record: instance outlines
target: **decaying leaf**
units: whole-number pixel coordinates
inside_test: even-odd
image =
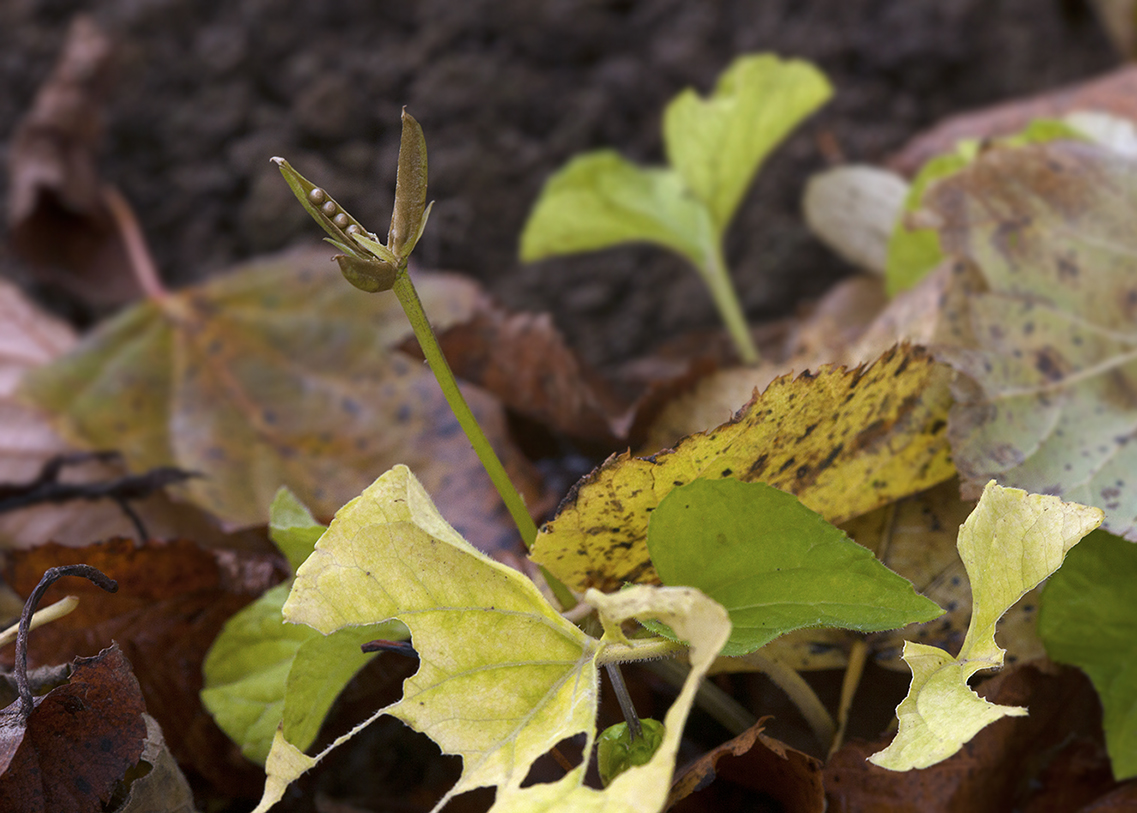
[[[1137,445],[1130,443],[1137,432],[1137,337],[1131,329],[1137,310],[1137,289],[1133,281],[1137,236],[1131,225],[1137,210],[1132,190],[1137,181],[1137,162],[1104,148],[1082,143],[1056,143],[986,153],[969,169],[932,190],[927,202],[942,219],[941,236],[945,251],[974,263],[988,289],[972,296],[959,330],[960,342],[938,354],[965,375],[956,389],[949,430],[954,461],[971,492],[992,476],[1004,484],[1098,506],[1106,511],[1105,527],[1115,533],[1137,537],[1137,482],[1130,475],[1137,463]]]
[[[469,499],[455,519],[480,543],[494,544],[494,491],[427,370],[404,355],[387,351],[411,331],[394,296],[365,297],[342,283],[323,250],[310,250],[254,263],[197,287],[134,307],[98,329],[74,353],[29,375],[24,393],[54,413],[66,438],[89,447],[119,449],[134,470],[169,464],[202,474],[179,491],[232,528],[266,523],[269,504],[280,485],[288,485],[317,515],[327,516],[362,489],[378,472],[401,460],[418,466],[431,486]],[[476,294],[472,284],[455,277],[429,277],[418,282],[430,318],[445,326],[468,313]],[[501,410],[480,392],[469,393],[472,407],[534,502],[538,502],[532,473],[506,443]]]
[[[141,756],[147,729],[143,716],[145,705],[130,664],[117,647],[112,647],[93,657],[76,659],[69,682],[34,700],[34,707],[25,722],[18,701],[0,713],[0,809],[25,813],[54,813],[59,810],[80,813],[102,813],[115,788]]]
[[[203,709],[198,698],[202,683],[201,666],[204,656],[226,619],[281,578],[282,574],[271,557],[207,551],[187,541],[138,545],[127,539],[81,548],[50,545],[10,554],[4,580],[26,596],[48,568],[78,562],[91,564],[118,581],[119,591],[112,597],[86,582],[53,585],[43,599],[50,602],[68,593],[80,596],[79,607],[68,616],[42,628],[29,638],[29,661],[34,664],[53,663],[71,656],[97,652],[115,640],[132,664],[150,713],[160,722],[170,748],[179,761],[219,787],[238,794],[255,795],[259,774],[240,754]]]
[[[610,448],[623,433],[627,406],[598,375],[584,364],[567,344],[548,314],[512,313],[484,298],[471,317],[439,333],[439,341],[450,366],[458,377],[478,385],[500,399],[506,407],[534,421],[580,441],[603,444]],[[403,348],[413,355],[422,355],[416,345],[412,348],[409,341]]]
[[[614,456],[577,484],[555,518],[540,530],[532,557],[570,587],[614,589],[628,581],[654,581],[646,543],[649,514],[672,489],[698,478],[718,479],[730,477],[747,482],[763,482],[791,493],[831,522],[840,522],[946,479],[953,471],[946,447],[947,372],[919,348],[899,345],[871,364],[854,370],[826,367],[815,373],[777,379],[728,422],[711,431],[688,437],[673,448],[644,459],[625,454]]]
[[[1102,521],[1100,509],[1062,502],[1059,498],[1003,488],[991,482],[976,507],[959,531],[958,548],[972,586],[973,604],[971,620],[960,652],[954,659],[942,649],[906,641],[902,657],[914,673],[908,696],[898,705],[899,732],[890,746],[869,758],[874,764],[892,770],[923,768],[948,758],[983,728],[1002,717],[1026,715],[1026,708],[989,704],[968,687],[968,680],[979,671],[1002,667],[1004,652],[994,639],[996,624],[1006,610],[1061,566],[1067,552]]]
[[[102,110],[113,84],[114,46],[105,32],[86,14],[73,19],[61,56],[51,75],[39,90],[32,109],[14,131],[9,153],[8,219],[14,246],[44,278],[97,305],[120,304],[139,296],[139,286],[130,272],[127,250],[97,170],[95,156],[102,133]]]
[[[1076,111],[1092,110],[1105,112],[1121,118],[1137,122],[1137,67],[1129,65],[1088,81],[1053,89],[1033,97],[1019,99],[947,118],[929,130],[916,136],[890,159],[888,166],[906,176],[913,176],[930,158],[950,151],[960,141],[966,139],[989,139],[1012,134],[1021,130],[1034,120],[1045,118],[1059,118]]]
[[[114,807],[111,813],[196,813],[192,791],[167,746],[160,727],[155,719],[148,714],[143,713],[147,734],[136,770],[143,775],[132,777],[129,786],[125,791],[121,806]]]
[[[81,460],[75,455],[76,449],[65,442],[51,426],[46,416],[14,397],[19,383],[27,371],[49,363],[74,347],[76,340],[72,329],[32,305],[16,287],[0,279],[0,492],[38,478],[46,464],[63,459],[70,461],[60,469],[58,482],[66,486],[83,483],[96,488],[129,475],[123,464],[107,455]],[[27,548],[51,541],[75,546],[135,533],[133,522],[114,501],[100,500],[29,506],[0,513],[0,549]],[[263,534],[251,531],[240,535],[225,535],[204,513],[188,505],[174,503],[161,492],[144,499],[131,501],[130,506],[153,538],[190,537],[208,546],[254,548]]]

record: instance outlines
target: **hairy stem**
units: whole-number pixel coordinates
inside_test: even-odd
[[[748,659],[771,679],[773,683],[783,690],[799,710],[821,745],[827,749],[836,734],[836,726],[832,717],[808,682],[797,672],[779,661],[756,652],[749,655]]]
[[[716,245],[709,253],[700,271],[710,290],[714,302],[725,325],[734,343],[740,359],[746,365],[758,364],[760,356],[752,337],[739,300],[725,263],[720,246]]]

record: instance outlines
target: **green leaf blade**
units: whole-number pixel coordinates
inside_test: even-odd
[[[723,234],[763,160],[800,122],[828,99],[833,91],[823,74],[809,63],[766,55],[738,57],[721,76],[711,97],[704,100],[693,90],[684,91],[669,104],[664,114],[663,130],[667,157],[695,196],[709,208],[717,235]]]
[[[1090,677],[1102,703],[1106,743],[1115,779],[1122,781],[1137,776],[1137,649],[1137,595],[1132,588],[1137,582],[1137,546],[1103,531],[1095,531],[1071,551],[1063,568],[1046,583],[1040,606],[1039,631],[1050,657],[1058,662],[1076,665]]]
[[[648,531],[648,549],[664,584],[693,586],[726,607],[734,630],[722,654],[739,655],[754,651],[780,635],[804,627],[838,627],[867,632],[899,628],[911,623],[931,620],[944,612],[937,605],[916,593],[911,583],[889,570],[869,552],[790,495],[765,484],[725,480],[697,480],[671,491],[652,513]]]
[[[679,175],[668,169],[638,167],[611,150],[601,150],[576,157],[548,180],[523,230],[520,247],[521,260],[528,262],[553,256],[598,250],[629,242],[649,242],[674,250],[700,266],[715,244],[708,211],[687,192]]]

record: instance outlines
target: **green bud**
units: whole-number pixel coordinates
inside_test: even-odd
[[[394,210],[389,232],[387,246],[396,256],[403,258],[409,255],[423,230],[427,187],[427,154],[425,138],[418,122],[404,110],[402,114],[402,131],[397,173]]]
[[[647,764],[656,752],[664,739],[665,729],[664,724],[651,718],[640,719],[643,734],[632,741],[627,722],[615,724],[602,732],[598,740],[598,766],[602,783],[606,786],[616,777],[631,767]]]
[[[341,254],[334,257],[339,265],[344,278],[356,288],[371,293],[390,290],[396,280],[397,272],[396,268],[391,264],[381,260],[368,260]]]

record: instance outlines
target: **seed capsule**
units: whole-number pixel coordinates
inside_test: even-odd
[[[311,203],[317,206],[322,205],[328,199],[327,194],[323,189],[316,187],[311,190],[308,194],[308,198]]]
[[[329,200],[321,206],[321,210],[326,216],[330,218],[334,217],[338,210],[338,208],[334,201]]]

